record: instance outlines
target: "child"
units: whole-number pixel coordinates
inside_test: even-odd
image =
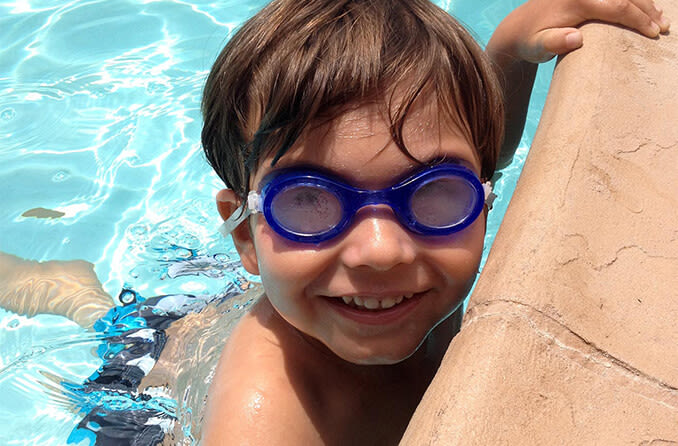
[[[203,444],[397,444],[461,322],[460,306],[477,273],[485,229],[487,183],[498,161],[509,160],[520,132],[534,74],[534,64],[579,47],[583,36],[573,27],[588,19],[613,20],[653,38],[670,26],[651,0],[589,1],[531,0],[504,19],[488,45],[486,56],[459,23],[426,0],[280,0],[269,4],[235,34],[217,60],[205,86],[203,144],[208,159],[229,188],[218,193],[217,206],[247,271],[260,275],[265,291],[229,338],[212,383],[203,434]],[[506,142],[499,155],[506,123]]]

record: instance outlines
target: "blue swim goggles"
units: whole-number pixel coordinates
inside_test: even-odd
[[[220,232],[227,235],[252,213],[263,213],[268,224],[281,236],[292,241],[307,243],[320,243],[334,238],[347,228],[361,207],[383,204],[390,206],[402,225],[417,234],[428,236],[445,236],[462,230],[474,222],[481,212],[488,197],[492,196],[490,182],[483,184],[471,170],[458,164],[444,163],[426,167],[403,179],[392,186],[381,190],[365,190],[353,187],[340,179],[314,170],[294,168],[275,171],[264,178],[260,192],[249,192],[247,203],[220,226]]]

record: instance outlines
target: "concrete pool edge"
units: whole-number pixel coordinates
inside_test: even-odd
[[[675,33],[652,40],[627,30],[600,24],[585,24],[583,48],[563,59],[557,66],[537,134],[513,198],[469,306],[460,334],[454,339],[440,369],[413,418],[401,444],[652,444],[656,441],[678,442],[678,276],[678,113],[678,43]],[[678,19],[678,0],[660,3],[669,18]]]

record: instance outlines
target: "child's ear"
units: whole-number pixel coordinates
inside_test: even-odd
[[[247,218],[230,233],[232,237],[244,268],[251,274],[258,275],[259,271],[255,247]],[[232,190],[224,189],[218,192],[216,198],[217,209],[222,219],[226,220],[235,212],[239,212],[241,201]]]

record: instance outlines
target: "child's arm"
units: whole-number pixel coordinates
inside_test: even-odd
[[[653,0],[530,0],[517,8],[500,23],[488,43],[486,51],[497,67],[505,94],[506,120],[505,140],[499,157],[497,169],[503,167],[510,163],[522,133],[531,92],[538,64],[549,60],[555,56],[565,54],[580,47],[583,42],[582,33],[575,27],[589,20],[598,20],[622,25],[635,30],[648,37],[655,38],[659,33],[668,31],[669,23]]]
[[[31,316],[41,313],[64,315],[87,329],[113,305],[113,300],[103,289],[94,271],[91,263],[80,260],[39,262],[26,260],[0,252],[0,306],[16,313]]]

